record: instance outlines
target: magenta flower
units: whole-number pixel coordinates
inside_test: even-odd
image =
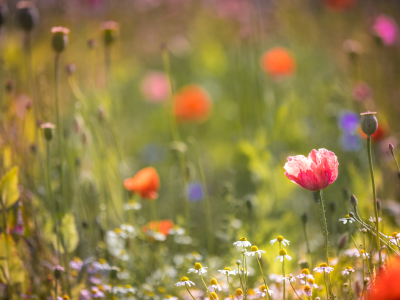
[[[373,30],[376,35],[381,39],[384,45],[389,46],[393,45],[397,42],[398,36],[398,27],[396,22],[392,17],[382,14],[376,18],[373,26]]]
[[[288,160],[284,167],[286,171],[285,174],[291,181],[304,188],[311,191],[319,191],[325,188],[331,184],[337,179],[338,173],[338,166],[339,164],[336,155],[332,152],[326,149],[322,149],[316,150],[314,148],[307,158],[302,155],[288,157]]]
[[[163,73],[155,71],[147,73],[142,82],[141,89],[143,94],[149,101],[154,102],[161,102],[167,100],[170,92],[169,82],[167,77]]]
[[[353,97],[356,101],[361,102],[372,98],[372,91],[369,85],[363,82],[360,82],[356,84],[353,89],[352,94]]]

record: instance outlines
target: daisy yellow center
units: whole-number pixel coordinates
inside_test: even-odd
[[[132,286],[128,284],[124,286],[126,287],[124,288],[130,289],[128,288],[132,288]]]
[[[283,236],[279,235],[277,238],[277,241],[282,242],[284,240]]]
[[[310,274],[309,269],[305,268],[302,270],[302,274],[309,275]]]
[[[347,267],[348,270],[351,270],[353,268],[351,267]]]
[[[266,290],[266,285],[265,284],[261,286],[260,287],[261,292],[262,291]]]
[[[72,259],[76,262],[81,262],[81,259],[79,257],[75,257]]]
[[[210,285],[217,285],[218,283],[216,279],[214,278],[212,278],[210,282]]]
[[[231,271],[231,268],[227,267],[225,267],[224,270],[229,271]]]
[[[100,291],[104,292],[104,290],[103,286],[99,285],[100,286],[97,286]]]
[[[258,251],[259,250],[257,246],[252,246],[251,249],[252,252]]]
[[[328,266],[327,263],[322,263],[321,262],[320,267],[327,267]]]
[[[243,293],[242,289],[239,288],[237,289],[235,294],[237,295],[235,296],[239,296],[243,295]]]
[[[366,250],[362,249],[360,251],[361,254],[365,253],[365,251]]]
[[[102,264],[106,264],[106,260],[102,258],[100,260],[99,258],[99,262]]]
[[[248,240],[244,237],[240,238],[240,241],[246,241]]]
[[[253,289],[248,289],[247,294],[250,295],[255,295],[255,293]]]
[[[398,233],[399,232],[393,232],[392,235],[392,237],[397,237]]]
[[[119,228],[115,228],[114,231],[115,233],[119,234],[123,232],[123,230]]]
[[[281,256],[283,256],[287,255],[287,251],[285,249],[281,249],[279,252],[280,257]]]
[[[310,278],[306,281],[312,285],[315,284],[315,280],[312,278]]]
[[[304,291],[307,292],[311,291],[311,287],[307,285],[304,287]]]
[[[345,214],[345,218],[350,218],[350,215],[348,213],[346,216]]]
[[[126,223],[123,225],[128,226],[133,226],[129,223]]]
[[[166,288],[164,287],[158,287],[158,291],[161,293],[163,293],[163,294],[167,292]],[[170,296],[172,297],[171,294]]]
[[[212,299],[217,300],[218,298],[217,294],[215,292],[211,292],[210,294]]]
[[[201,263],[195,263],[194,268],[194,269],[199,270],[202,268],[202,267]]]
[[[181,280],[182,281],[188,281],[190,280],[186,277],[182,277]]]
[[[92,288],[92,293],[95,294],[97,293],[97,290],[93,290]]]
[[[63,300],[68,300],[71,298],[67,295],[64,295],[63,298]]]

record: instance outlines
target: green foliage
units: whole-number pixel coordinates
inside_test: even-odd
[[[79,237],[75,222],[75,218],[74,217],[71,213],[66,213],[68,214],[65,214],[61,221],[60,228],[60,230],[61,242],[63,246],[59,249],[61,253],[66,253],[64,252],[70,253],[74,251],[77,247],[79,242]],[[53,235],[53,243],[55,248],[57,249],[57,237]]]
[[[20,194],[18,188],[18,167],[14,167],[9,171],[1,178],[0,183],[0,192],[2,204],[8,209],[9,208],[16,203],[19,198]]]
[[[0,268],[1,269],[0,274],[0,282],[7,282],[9,280],[12,286],[19,283],[23,283],[24,279],[24,272],[23,263],[18,254],[16,246],[14,241],[11,236],[4,233],[0,235],[0,247],[1,251]],[[5,277],[5,275],[8,271],[8,280]]]

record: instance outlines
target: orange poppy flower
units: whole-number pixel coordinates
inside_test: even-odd
[[[369,291],[369,295],[366,299],[381,300],[396,300],[400,299],[400,284],[399,286],[400,279],[400,259],[391,260],[393,261],[388,266],[386,270],[379,271],[376,279],[375,283]]]
[[[124,184],[125,188],[130,191],[134,193],[138,193],[142,198],[152,200],[156,199],[158,196],[158,191],[160,187],[160,182],[158,174],[156,170],[150,166],[139,171],[135,176],[131,178],[125,179]]]
[[[356,0],[324,0],[326,6],[332,10],[341,11],[346,9],[349,8],[355,4]]]
[[[194,85],[189,85],[184,87],[175,95],[174,100],[174,106],[173,111],[176,118],[180,121],[186,122],[187,121],[192,121],[199,122],[204,121],[208,118],[211,108],[211,102],[209,96],[201,87]]]
[[[174,223],[170,220],[166,219],[168,220],[152,221],[150,222],[146,225],[142,227],[142,231],[146,234],[149,230],[156,231],[163,234],[165,236],[169,234],[170,230],[174,227]]]
[[[290,75],[294,73],[296,69],[296,64],[293,58],[287,49],[279,47],[276,47],[266,52],[262,57],[261,62],[261,66],[265,72],[273,76],[277,77]]]
[[[375,133],[371,135],[371,140],[377,142],[378,142],[384,139],[387,133],[387,127],[384,126],[380,124],[379,125]],[[367,139],[367,135],[361,130],[361,127],[359,127],[359,133],[362,138]]]

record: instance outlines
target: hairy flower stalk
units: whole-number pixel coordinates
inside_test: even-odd
[[[377,131],[378,125],[378,121],[375,116],[376,112],[368,112],[360,114],[363,116],[361,122],[361,128],[366,135],[367,133],[367,145],[369,165],[373,195],[374,207],[375,219],[375,223],[377,250],[379,253],[379,262],[382,266],[382,256],[380,251],[379,224],[378,208],[377,207],[376,190],[375,181],[373,167],[371,151],[371,135]]]

